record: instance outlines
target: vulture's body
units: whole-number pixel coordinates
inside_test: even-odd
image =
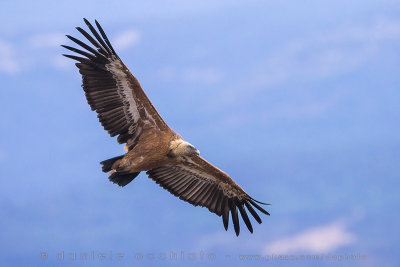
[[[224,172],[209,163],[201,157],[199,151],[175,132],[166,124],[145,94],[138,81],[132,74],[117,55],[102,28],[96,20],[97,31],[86,19],[84,20],[93,36],[77,26],[78,30],[94,47],[88,45],[68,35],[66,36],[85,50],[80,50],[69,46],[65,47],[81,56],[64,55],[78,61],[77,65],[82,76],[83,86],[88,103],[97,113],[101,123],[111,136],[118,135],[117,142],[126,144],[126,154],[101,162],[104,172],[109,173],[109,180],[121,186],[125,186],[130,182],[142,171],[146,171],[149,177],[164,188],[179,198],[192,204],[206,207],[212,212],[222,217],[225,228],[228,229],[229,213],[230,211],[236,234],[240,232],[238,214],[238,209],[250,232],[254,232],[244,206],[251,213],[258,223],[262,222],[253,207],[268,215],[270,215],[255,202],[264,204],[253,199]]]

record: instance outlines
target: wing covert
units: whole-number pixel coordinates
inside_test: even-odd
[[[228,229],[229,219],[230,212],[236,235],[239,235],[240,230],[238,213],[239,214],[252,234],[253,229],[248,215],[246,211],[245,206],[258,223],[262,222],[254,207],[263,213],[269,215],[269,213],[259,206],[253,198],[252,198],[225,173],[212,165],[200,157],[185,157],[178,163],[163,166],[147,171],[149,177],[162,187],[181,199],[195,206],[207,207],[209,211],[222,217],[223,223],[226,230]]]
[[[168,127],[156,110],[144,92],[135,76],[131,74],[129,70],[117,55],[100,24],[96,21],[97,31],[88,20],[84,19],[92,35],[79,27],[76,28],[87,40],[93,46],[91,46],[71,36],[67,35],[67,37],[83,49],[78,49],[70,46],[62,45],[65,48],[80,55],[63,55],[78,61],[76,64],[82,77],[82,86],[91,109],[97,111],[99,120],[104,128],[112,136],[118,135],[117,141],[120,143],[127,143],[131,149],[136,143],[146,124],[161,130],[168,128]]]

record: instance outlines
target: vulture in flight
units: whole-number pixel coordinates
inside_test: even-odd
[[[79,27],[76,28],[91,45],[71,36],[66,36],[81,48],[80,49],[65,45],[61,46],[79,55],[63,55],[77,61],[76,65],[82,77],[82,85],[87,101],[91,108],[97,112],[100,123],[111,136],[118,136],[117,141],[121,144],[125,143],[126,154],[109,159],[101,162],[103,172],[108,173],[110,181],[123,187],[132,181],[140,172],[145,171],[148,177],[177,197],[195,206],[207,207],[209,211],[222,217],[224,228],[228,230],[229,214],[230,212],[236,236],[240,231],[238,212],[249,230],[252,234],[253,230],[246,208],[258,223],[262,222],[256,210],[268,215],[270,214],[258,204],[268,204],[257,201],[250,196],[224,172],[211,164],[201,157],[199,151],[191,144],[186,141],[166,124],[146,95],[137,79],[128,69],[116,53],[100,24],[95,20],[96,29],[88,20],[84,20],[91,34]]]

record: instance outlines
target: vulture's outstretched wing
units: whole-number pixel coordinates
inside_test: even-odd
[[[149,124],[153,127],[162,130],[168,127],[156,110],[142,89],[138,81],[131,73],[116,53],[99,23],[95,21],[98,31],[85,19],[84,20],[93,36],[78,26],[76,29],[92,44],[92,47],[73,37],[67,35],[67,37],[82,48],[82,50],[68,46],[62,45],[64,47],[82,56],[68,55],[63,55],[78,61],[76,64],[82,76],[82,86],[91,109],[97,111],[99,120],[105,129],[112,136],[119,135],[117,139],[118,143],[127,143],[128,148],[132,148],[136,143],[143,130],[144,124]]]
[[[198,156],[182,157],[180,162],[176,164],[172,164],[163,166],[147,171],[149,177],[162,187],[181,199],[190,203],[195,206],[207,207],[212,212],[222,217],[224,226],[226,230],[228,229],[229,215],[230,211],[236,235],[239,235],[240,230],[238,214],[238,210],[249,231],[253,232],[252,226],[244,206],[245,206],[258,223],[262,222],[260,218],[253,207],[265,214],[270,214],[255,202],[268,205],[266,203],[258,202],[252,198],[225,173]]]

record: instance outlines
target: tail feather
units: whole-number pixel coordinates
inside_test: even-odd
[[[127,174],[122,174],[115,171],[114,171],[110,173],[109,180],[114,183],[117,184],[122,187],[126,185],[132,181],[132,180],[138,176],[140,172],[131,173]]]
[[[123,155],[120,156],[114,157],[103,161],[99,163],[102,165],[102,171],[106,173],[112,170],[111,169],[111,168],[115,161],[116,161],[123,158],[125,156]]]
[[[117,184],[122,187],[126,185],[139,175],[140,172],[130,173],[125,172],[121,170],[117,172],[118,168],[114,169],[112,169],[113,164],[124,157],[124,155],[114,157],[103,161],[99,163],[102,165],[102,171],[108,173],[106,172],[110,172],[109,175],[109,180],[114,183]]]

